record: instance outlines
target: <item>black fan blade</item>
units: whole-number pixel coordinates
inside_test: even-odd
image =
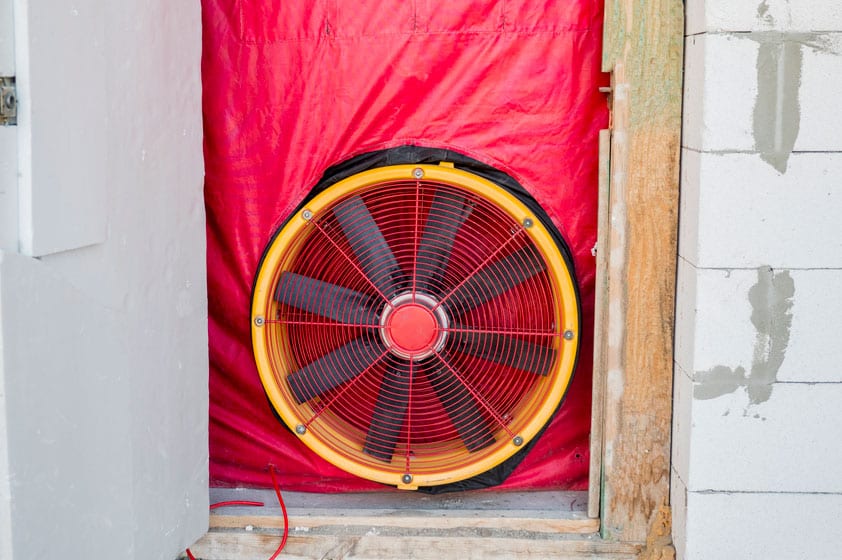
[[[544,270],[546,266],[533,247],[525,247],[486,267],[479,270],[453,292],[448,299],[448,307],[457,315],[463,314],[485,303],[506,292]]]
[[[333,284],[295,273],[285,272],[281,276],[274,298],[280,303],[343,323],[370,325],[378,325],[377,315],[373,303],[369,297],[359,292]]]
[[[380,292],[390,299],[399,291],[404,283],[405,279],[392,251],[361,197],[353,196],[334,209],[334,213],[343,231],[360,263],[363,271]]]
[[[403,371],[391,366],[386,369],[377,399],[363,450],[367,454],[383,461],[390,462],[406,416],[409,398],[409,376],[408,371]]]
[[[450,332],[456,339],[457,348],[467,354],[506,366],[543,376],[547,376],[555,356],[554,348],[536,344],[499,333],[482,333],[460,332],[458,326],[454,326],[454,330]]]
[[[484,420],[477,404],[468,390],[447,368],[444,364],[440,365],[427,372],[428,378],[439,399],[467,449],[472,452],[479,450],[494,443],[494,437]]]
[[[305,402],[330,390],[359,375],[373,364],[381,356],[376,344],[362,336],[310,363],[288,376],[287,380],[293,393],[300,403]]]
[[[472,212],[473,206],[467,203],[464,197],[457,193],[439,190],[436,194],[430,208],[417,253],[417,290],[424,292],[430,292],[432,288],[439,286],[451,254],[453,244],[458,231]]]

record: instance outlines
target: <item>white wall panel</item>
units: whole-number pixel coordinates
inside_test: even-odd
[[[3,379],[7,413],[7,439],[12,513],[11,522],[13,560],[60,557],[72,558],[102,558],[116,556],[134,558],[133,528],[132,447],[130,437],[128,368],[116,357],[127,354],[126,340],[122,339],[120,317],[72,288],[43,263],[12,253],[0,253],[0,307],[2,311]]]
[[[15,126],[0,126],[0,250],[9,251],[18,251],[18,220],[17,171],[18,167],[17,154],[17,131]]]
[[[15,5],[16,65],[18,93],[20,242],[22,253],[37,256],[103,242],[106,237],[106,166],[108,147],[106,136],[107,85],[106,78],[105,9],[108,3],[103,0],[80,0],[75,2],[19,0]]]
[[[14,31],[13,0],[0,0],[0,76],[13,76],[15,72],[14,43]]]
[[[17,189],[18,175],[17,128],[10,126],[0,126],[0,250],[7,250],[16,251],[18,247],[18,206]],[[14,22],[12,0],[0,0],[0,76],[8,77],[15,75]]]
[[[8,407],[9,465],[19,473],[12,488],[11,528],[15,560],[54,558],[170,560],[206,531],[208,518],[208,355],[201,111],[201,17],[199,3],[168,3],[165,0],[118,2],[88,0],[74,4],[17,2],[28,7],[30,24],[38,16],[37,28],[49,29],[57,36],[35,35],[30,25],[27,42],[34,56],[48,57],[51,49],[64,49],[53,61],[31,64],[66,79],[38,97],[35,72],[30,86],[32,119],[45,112],[71,110],[64,106],[91,91],[95,107],[49,125],[60,126],[40,166],[61,176],[62,183],[32,184],[31,194],[60,209],[54,229],[45,229],[68,249],[85,243],[60,228],[72,229],[77,210],[84,219],[108,216],[96,244],[60,251],[57,245],[41,245],[55,251],[35,259],[23,255],[4,255],[5,268],[0,269],[0,289],[4,290],[0,314],[4,344],[1,354]],[[60,193],[80,192],[96,204],[92,215],[75,203],[49,197],[50,188],[67,189]],[[64,172],[75,168],[62,167],[77,149],[96,177]],[[93,120],[78,139],[72,125],[76,118]],[[96,12],[89,23],[77,27],[74,19]],[[32,123],[32,155],[37,144],[35,120]],[[95,49],[92,59],[84,59],[85,49]]]

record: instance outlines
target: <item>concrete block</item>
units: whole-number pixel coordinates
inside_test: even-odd
[[[842,112],[838,111],[835,96],[828,93],[838,91],[842,81],[842,32],[829,33],[755,33],[695,35],[687,38],[685,44],[685,71],[684,146],[701,151],[758,151],[783,174],[786,170],[786,157],[793,151],[842,151],[842,137],[837,133],[842,125]]]
[[[778,31],[842,31],[842,4],[834,0],[793,1],[787,0],[757,0],[753,1],[713,0],[687,0],[687,33],[715,32]]]
[[[685,85],[684,146],[701,151],[714,151],[731,150],[752,151],[755,145],[753,133],[753,112],[758,93],[757,66],[759,44],[755,41],[734,35],[699,35],[686,38],[685,51]]]
[[[679,259],[676,298],[675,362],[696,381],[710,378],[716,371],[721,376],[728,370],[744,377],[765,368],[765,375],[777,382],[842,383],[842,351],[837,342],[837,332],[828,326],[836,324],[842,313],[842,294],[837,288],[842,282],[842,270],[781,270],[762,267],[755,270],[698,269],[683,259]]]
[[[693,371],[695,350],[696,324],[697,315],[696,298],[698,270],[685,259],[679,257],[677,269],[675,322],[674,353],[676,362],[686,371]]]
[[[798,41],[801,59],[800,78],[801,85],[798,89],[798,106],[800,110],[800,125],[794,149],[798,151],[842,151],[842,113],[839,109],[838,92],[842,91],[842,32],[831,34],[812,34],[796,37],[792,40]],[[842,2],[835,2],[837,11],[842,14]],[[842,29],[842,20],[835,24],[837,29]]]
[[[676,311],[675,361],[695,382],[715,378],[736,380],[754,375],[776,382],[842,383],[842,348],[837,344],[838,332],[832,327],[842,315],[842,293],[837,289],[842,283],[842,270],[780,270],[765,268],[742,270],[697,269],[681,258],[678,265]]]
[[[689,475],[690,457],[691,449],[690,445],[693,427],[692,411],[693,399],[693,384],[691,379],[680,366],[676,364],[674,372],[672,432],[672,470],[685,481]]]
[[[706,32],[706,19],[705,8],[706,4],[704,0],[685,0],[685,36],[700,34]]]
[[[842,548],[842,531],[837,530],[842,509],[842,495],[788,494],[728,494],[687,492],[687,517],[685,546],[678,550],[678,560],[807,560],[837,560]]]
[[[685,559],[686,537],[687,507],[687,489],[683,482],[674,469],[671,469],[670,500],[672,515],[672,532],[673,544],[676,550],[677,559]]]
[[[698,263],[700,198],[701,178],[701,153],[693,150],[682,149],[681,158],[680,181],[678,254],[692,263]]]
[[[702,132],[704,108],[705,66],[705,57],[706,35],[686,37],[684,47],[683,117],[682,130],[682,145],[699,149],[702,144]]]
[[[679,253],[698,267],[749,268],[766,265],[776,268],[842,268],[842,238],[839,234],[839,216],[842,212],[842,191],[838,179],[842,174],[842,153],[794,153],[788,159],[786,173],[782,175],[758,154],[701,154],[684,150]]]
[[[842,314],[842,292],[839,288],[842,284],[842,270],[794,270],[790,272],[795,288],[795,295],[793,299],[791,331],[786,356],[777,375],[778,381],[826,382],[842,382],[842,347],[839,343],[839,333],[838,328]]]
[[[757,392],[741,387],[713,398],[704,382],[693,385],[692,422],[690,429],[688,472],[684,479],[689,491],[794,492],[842,493],[842,479],[839,475],[839,466],[842,461],[842,447],[836,429],[842,422],[842,384],[773,383],[759,398]]]
[[[695,302],[691,304],[689,295],[678,294],[677,314],[681,314],[677,321],[676,342],[676,361],[693,379],[724,368],[734,371],[734,375],[748,374],[753,362],[758,333],[751,320],[753,309],[748,292],[759,283],[757,270],[722,270],[694,269],[682,263],[679,267],[679,280],[681,287],[695,285]],[[695,280],[688,279],[688,275],[695,275]]]

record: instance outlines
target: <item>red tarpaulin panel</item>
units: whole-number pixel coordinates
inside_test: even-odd
[[[580,289],[584,316],[579,362],[572,386],[550,426],[503,487],[513,489],[556,488],[584,489],[587,484],[590,411],[594,260],[590,252],[596,239],[597,131],[607,126],[607,107],[598,87],[608,82],[600,68],[603,0],[534,1],[450,0],[442,3],[387,0],[292,2],[281,0],[203,0],[204,46],[203,59],[210,358],[210,476],[213,485],[269,485],[266,465],[275,464],[285,489],[319,491],[373,490],[384,487],[344,472],[315,455],[275,418],[260,382],[252,354],[250,336],[250,297],[254,274],[267,241],[330,166],[366,152],[408,144],[455,150],[506,172],[525,187],[546,210],[571,247]]]

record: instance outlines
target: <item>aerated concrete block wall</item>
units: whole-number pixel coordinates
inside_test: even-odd
[[[842,73],[842,1],[827,0],[687,0],[687,15],[679,254],[677,296],[672,494],[674,537],[679,560],[782,560],[839,558],[842,550],[842,347]]]

